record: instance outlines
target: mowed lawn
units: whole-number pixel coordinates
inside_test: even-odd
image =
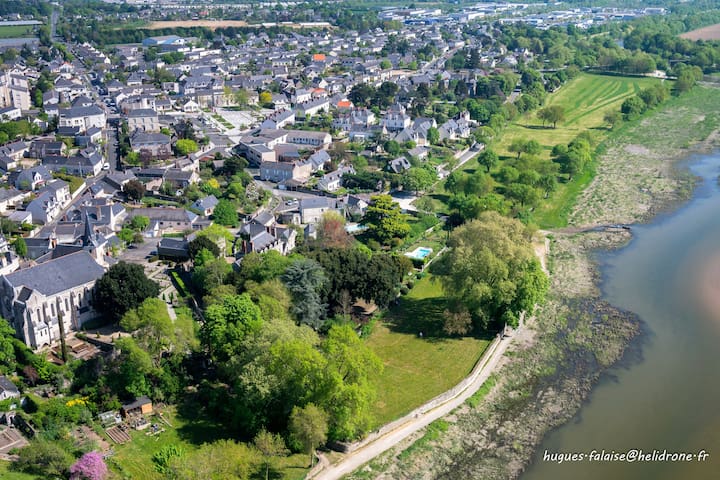
[[[36,480],[37,476],[11,470],[11,462],[0,460],[0,479],[5,480]]]
[[[521,117],[506,128],[502,135],[502,139],[495,147],[499,155],[514,156],[507,149],[516,138],[538,141],[543,147],[542,157],[549,158],[553,147],[558,144],[567,144],[581,133],[591,129],[600,140],[607,134],[607,125],[602,118],[608,110],[619,110],[625,99],[652,85],[659,83],[660,79],[639,77],[624,77],[583,73],[560,88],[557,92],[548,96],[544,106],[558,105],[563,107],[565,112],[565,120],[557,124],[557,129],[548,124],[544,125],[537,117],[537,110]]]
[[[384,365],[384,370],[378,381],[378,396],[375,409],[376,415],[375,427],[392,421],[411,411],[437,395],[453,387],[468,374],[489,344],[489,339],[470,338],[441,338],[442,313],[445,308],[442,289],[439,281],[432,282],[432,277],[428,275],[416,283],[408,295],[402,298],[399,305],[390,311],[384,323],[376,325],[368,341],[369,346],[380,358]],[[423,331],[423,337],[418,336]]]

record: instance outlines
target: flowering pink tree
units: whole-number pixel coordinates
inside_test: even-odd
[[[103,480],[107,477],[108,469],[100,453],[94,451],[85,454],[70,468],[71,480]]]

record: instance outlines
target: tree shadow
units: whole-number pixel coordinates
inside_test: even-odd
[[[215,414],[206,410],[209,403],[208,399],[196,393],[187,396],[177,407],[177,417],[185,423],[176,429],[177,435],[183,440],[195,445],[199,445],[225,439],[235,438],[237,433],[232,431],[229,422],[220,422],[215,420],[215,418],[223,418],[223,415]],[[225,389],[222,387],[215,387],[218,389]],[[216,392],[219,396],[221,392]]]
[[[523,128],[534,130],[552,130],[556,128],[550,125],[546,126],[538,125],[522,125]]]
[[[402,333],[418,335],[422,332],[424,338],[432,341],[445,340],[449,338],[443,331],[443,313],[446,307],[447,303],[445,299],[441,297],[419,299],[403,297],[396,306],[391,309],[387,319],[390,330],[398,333]]]

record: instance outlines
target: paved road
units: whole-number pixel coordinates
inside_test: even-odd
[[[462,404],[480,388],[495,368],[513,337],[508,336],[501,339],[496,348],[486,360],[475,380],[464,390],[454,397],[432,410],[419,417],[410,420],[396,429],[357,450],[346,455],[339,463],[326,467],[313,476],[307,476],[315,480],[336,480],[354,471],[377,456],[388,450],[404,439],[438,419],[443,417]]]

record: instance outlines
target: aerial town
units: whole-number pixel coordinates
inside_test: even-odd
[[[159,479],[516,478],[537,462],[536,451],[548,431],[573,417],[597,377],[619,360],[642,326],[596,294],[595,248],[616,249],[632,236],[630,225],[691,194],[686,178],[666,166],[645,167],[660,151],[677,153],[711,137],[718,119],[709,113],[719,96],[720,44],[697,28],[720,22],[720,4],[705,12],[671,2],[634,2],[424,3],[343,1],[234,3],[174,0],[0,1],[0,479]],[[695,112],[667,123],[676,143],[662,147],[643,129],[679,112]],[[544,408],[523,424],[509,418],[514,408],[529,410],[534,398]],[[567,358],[591,358],[592,367],[560,368],[559,351]],[[478,455],[466,463],[455,445],[470,437]],[[578,478],[580,470],[549,474],[541,469],[533,478]],[[462,427],[482,418],[488,429]],[[579,318],[592,318],[593,326],[583,331]]]

